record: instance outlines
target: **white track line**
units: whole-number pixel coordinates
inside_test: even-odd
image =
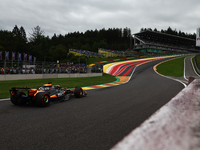
[[[11,99],[9,98],[5,98],[7,99],[0,99],[0,103],[2,101],[7,101]]]
[[[160,63],[159,63],[154,66],[153,69],[157,74],[166,78],[177,81],[184,85],[184,87],[187,87],[187,85],[183,82],[177,79],[172,78],[167,76],[165,76],[157,72],[154,68],[158,65],[162,63],[167,62],[165,61]],[[169,61],[171,60],[166,60]]]
[[[158,73],[154,70],[157,74],[166,78],[177,81],[178,82],[179,82],[185,86],[183,87],[187,87],[187,85],[183,82],[180,80],[176,79],[166,76],[162,75]]]

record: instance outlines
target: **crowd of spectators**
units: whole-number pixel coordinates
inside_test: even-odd
[[[104,51],[110,53],[115,54],[119,56],[121,55],[122,56],[132,56],[132,54],[130,53],[128,53],[124,51],[108,50],[108,49],[99,48],[99,50]]]
[[[34,68],[27,68],[15,67],[11,67],[1,68],[1,72],[0,73],[3,74],[44,74],[61,73],[85,73],[87,72],[85,64],[80,64],[80,67],[79,64],[74,64],[72,65],[60,65],[59,67],[47,68],[45,66],[43,67],[39,65]]]
[[[98,53],[85,50],[70,49],[70,51],[74,51],[73,52],[81,54],[86,55],[89,57],[105,57],[105,54],[101,53],[98,52]],[[101,48],[99,48],[99,50],[104,51],[110,53],[114,55],[121,56],[132,56],[132,54],[131,53],[127,53],[124,51],[109,50]]]
[[[85,55],[88,57],[105,57],[103,55],[98,53],[85,50],[69,49],[71,50],[69,51],[73,51],[73,52]]]

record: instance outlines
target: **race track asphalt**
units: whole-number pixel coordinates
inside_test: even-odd
[[[42,108],[34,106],[21,106],[21,107],[12,105],[10,101],[0,101],[0,141],[1,149],[6,150],[19,150],[28,149],[32,150],[39,149],[64,150],[107,150],[112,147],[135,128],[137,127],[179,92],[185,87],[182,84],[176,81],[160,76],[153,71],[153,66],[164,60],[159,60],[150,62],[137,67],[131,79],[128,83],[119,86],[97,89],[88,91],[88,96],[80,99],[72,98],[70,101],[54,104],[46,108]]]
[[[195,73],[193,67],[191,60],[194,56],[192,55],[193,56],[186,57],[185,60],[185,65],[186,63],[185,68],[185,78],[188,79],[190,78],[188,77],[193,77],[197,79],[199,79],[200,77],[200,76]]]

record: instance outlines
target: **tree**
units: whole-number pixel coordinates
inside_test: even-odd
[[[106,42],[103,40],[101,40],[99,44],[99,48],[105,48],[105,50],[108,46],[107,42]]]
[[[167,31],[165,32],[168,34],[173,34],[173,32],[171,28],[172,27],[168,27]]]
[[[17,26],[16,24],[12,31],[13,38],[14,38],[13,42],[13,46],[14,46],[12,50],[13,51],[18,52],[19,48],[21,51],[22,52],[26,52],[27,50],[27,42],[26,33],[23,27],[21,25],[20,30]]]
[[[42,37],[43,37],[45,32],[42,30],[41,29],[39,26],[37,26],[32,29],[32,33],[29,33],[30,36],[29,41],[31,42],[35,42]]]
[[[12,31],[14,37],[17,37],[25,41],[26,42],[27,41],[25,29],[24,29],[21,25],[20,30],[17,26],[16,24]]]
[[[5,50],[3,46],[0,45],[0,51],[4,51]]]
[[[19,29],[16,24],[12,31],[13,35],[17,37],[21,37],[21,34]]]
[[[67,56],[67,61],[70,62],[78,62],[78,57],[76,57],[73,53],[69,53]]]
[[[84,45],[80,48],[83,50],[90,50],[91,48],[89,44],[88,43]]]
[[[49,52],[50,55],[52,60],[54,61],[59,60],[63,60],[67,59],[67,50],[65,46],[61,44],[59,44],[59,45],[51,47],[50,51]]]
[[[27,39],[25,30],[21,25],[19,32],[20,30],[20,33],[21,39],[25,41],[26,43],[27,41]]]
[[[98,42],[94,42],[92,46],[92,51],[97,52],[99,47],[99,46]]]
[[[44,60],[49,61],[49,54],[48,56],[49,52],[49,48],[50,48],[48,39],[43,36],[41,36],[41,37],[37,39],[35,43],[31,43],[31,50],[32,51],[28,52],[37,57],[37,60],[42,60],[46,59]]]

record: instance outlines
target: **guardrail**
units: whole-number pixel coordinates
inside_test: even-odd
[[[14,74],[4,75],[0,75],[0,81],[13,80],[19,80],[34,79],[41,79],[56,78],[73,78],[86,77],[90,77],[101,76],[104,74],[102,73],[80,73],[70,74],[66,74],[62,73],[64,74]]]

